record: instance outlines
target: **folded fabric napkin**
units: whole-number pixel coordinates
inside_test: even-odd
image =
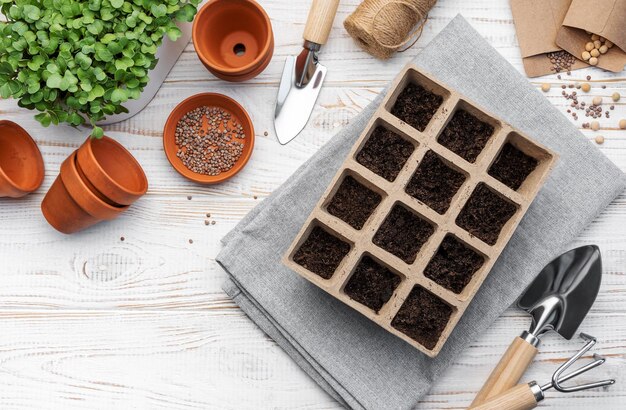
[[[572,124],[536,90],[461,17],[457,16],[414,60],[417,65],[561,155],[556,167],[439,355],[431,359],[308,282],[281,264],[281,258],[342,162],[380,101],[380,96],[362,112],[267,199],[248,214],[237,227],[223,239],[224,247],[217,259],[229,276],[223,288],[253,321],[271,337],[314,379],[330,394],[350,408],[395,409],[413,408],[455,357],[505,310],[546,263],[562,251],[626,186],[625,175],[584,138]]]

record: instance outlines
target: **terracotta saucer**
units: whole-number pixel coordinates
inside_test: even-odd
[[[169,116],[166,122],[163,133],[163,138],[164,150],[168,160],[175,170],[183,176],[192,181],[202,184],[215,184],[223,182],[234,176],[246,165],[253,151],[255,135],[253,125],[250,118],[244,108],[234,100],[224,95],[213,93],[200,93],[192,96],[184,100],[176,106]],[[187,113],[192,110],[203,106],[214,107],[218,107],[228,112],[242,125],[245,138],[241,141],[244,145],[242,154],[235,164],[231,169],[216,176],[200,174],[190,170],[183,163],[177,156],[178,148],[175,141],[175,133],[176,127],[180,119]]]

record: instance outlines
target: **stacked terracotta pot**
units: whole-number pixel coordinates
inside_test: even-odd
[[[148,186],[146,175],[138,162],[121,144],[106,136],[101,139],[88,138],[82,146],[74,152],[62,163],[59,175],[42,201],[42,212],[49,223],[60,232],[68,234],[82,230],[105,220],[112,220],[128,209],[129,206],[146,193]]]
[[[198,13],[194,20],[192,33],[194,45],[199,58],[206,68],[217,77],[226,81],[239,82],[254,78],[266,68],[272,58],[274,47],[273,31],[269,17],[261,6],[253,0],[210,0]]]
[[[0,197],[5,197],[20,198],[38,189],[42,182],[44,177],[44,165],[42,156],[35,142],[29,134],[20,126],[12,121],[4,120],[0,120]]]

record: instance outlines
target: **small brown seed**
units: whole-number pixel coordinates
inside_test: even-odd
[[[581,87],[582,91],[585,92],[589,92],[591,88],[591,85],[588,83],[583,83]]]

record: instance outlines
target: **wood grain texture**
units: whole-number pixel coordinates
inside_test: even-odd
[[[108,409],[112,408],[169,409],[262,409],[266,408],[331,409],[340,408],[241,313],[219,288],[224,275],[214,260],[220,248],[219,239],[376,97],[390,79],[459,12],[519,71],[523,71],[507,0],[441,0],[434,8],[417,46],[382,63],[358,49],[341,25],[360,0],[342,0],[327,43],[320,56],[330,71],[311,120],[303,133],[286,147],[276,141],[272,123],[274,102],[285,56],[299,52],[310,0],[260,0],[273,22],[276,43],[273,61],[260,76],[243,84],[229,84],[216,79],[201,66],[190,43],[153,101],[140,114],[124,122],[107,127],[107,134],[116,138],[137,157],[151,182],[148,194],[119,219],[71,236],[60,235],[47,225],[39,210],[42,197],[53,181],[64,158],[80,145],[89,132],[68,127],[43,128],[13,101],[0,101],[0,116],[18,122],[32,134],[43,152],[47,175],[40,191],[21,200],[0,199],[0,409]],[[202,91],[220,92],[239,100],[249,112],[256,128],[257,145],[247,168],[233,180],[215,187],[203,187],[184,180],[169,166],[162,150],[161,134],[168,112],[183,98]],[[580,329],[599,338],[597,350],[609,357],[607,364],[583,377],[587,381],[613,376],[619,383],[607,389],[566,395],[550,391],[541,407],[556,409],[621,409],[626,396],[626,193],[621,194],[571,246],[597,242],[602,251],[605,270],[600,296]],[[511,308],[465,351],[421,403],[420,409],[466,409],[511,340],[529,325],[529,317]],[[532,80],[537,89],[544,80],[554,85],[546,97],[565,115],[569,103],[561,97],[560,84],[592,78],[592,95],[610,96],[616,90],[626,97],[626,73],[615,74],[589,69],[563,76]],[[550,333],[542,342],[539,355],[522,381],[546,382],[557,365],[580,347],[579,341],[567,342]],[[626,118],[626,98],[621,99],[598,133],[582,130],[582,119],[575,123],[589,141],[597,134],[607,137],[600,149],[626,172],[626,132],[617,128],[618,118]],[[204,224],[208,212],[216,225]]]

